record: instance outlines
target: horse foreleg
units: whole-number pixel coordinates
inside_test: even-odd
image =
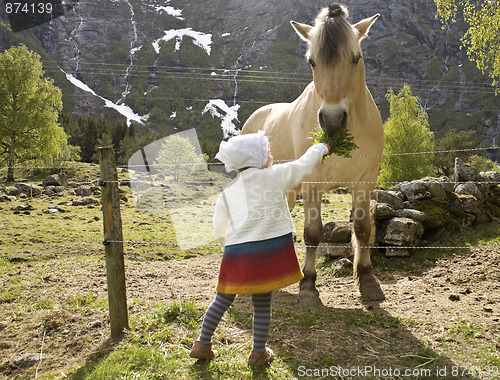
[[[370,300],[384,300],[385,296],[382,290],[379,282],[373,273],[370,252],[370,234],[371,230],[370,217],[370,189],[358,189],[352,191],[353,217],[353,237],[352,241],[354,250],[354,279],[363,298]]]
[[[322,307],[323,305],[319,297],[319,293],[316,287],[316,277],[317,277],[315,264],[317,247],[321,241],[323,233],[323,227],[321,219],[321,193],[318,191],[307,192],[309,193],[304,192],[304,211],[305,215],[304,238],[306,246],[306,255],[303,268],[304,278],[300,281],[299,302],[300,308]]]

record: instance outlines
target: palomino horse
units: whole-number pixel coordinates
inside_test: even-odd
[[[325,160],[302,185],[288,196],[289,207],[294,207],[297,192],[302,192],[305,215],[304,239],[306,244],[306,255],[303,271],[305,276],[300,285],[299,302],[302,307],[321,306],[321,301],[315,284],[316,280],[315,260],[317,247],[322,238],[321,199],[324,193],[340,187],[347,187],[352,194],[352,201],[354,265],[354,277],[363,298],[370,300],[381,300],[385,298],[379,282],[373,274],[369,248],[370,234],[370,192],[374,189],[383,147],[383,127],[380,114],[365,83],[365,70],[360,43],[379,14],[352,25],[347,21],[347,10],[341,5],[332,5],[321,10],[313,26],[292,21],[292,25],[301,38],[308,42],[307,58],[313,70],[313,81],[294,102],[267,105],[256,110],[243,125],[242,134],[264,130],[269,139],[274,160],[292,160],[301,156],[312,143],[310,131],[322,129],[328,134],[347,129],[352,135],[359,148],[351,152],[353,158],[341,158],[333,155]]]

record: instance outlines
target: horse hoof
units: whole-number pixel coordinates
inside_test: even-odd
[[[321,300],[317,294],[304,294],[300,293],[299,296],[299,307],[302,309],[320,308],[324,306]]]
[[[366,283],[365,286],[360,286],[360,292],[362,297],[367,300],[372,301],[381,301],[385,300],[385,296],[381,288],[379,283],[378,282],[371,283],[369,287]]]

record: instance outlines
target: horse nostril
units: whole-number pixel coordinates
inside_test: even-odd
[[[341,130],[343,130],[347,129],[348,119],[348,114],[345,110],[343,113],[343,116],[341,124]]]
[[[318,115],[318,119],[320,126],[323,130],[326,130],[327,125],[325,119],[323,111],[319,111]]]

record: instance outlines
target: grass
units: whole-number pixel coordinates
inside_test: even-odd
[[[301,368],[355,367],[360,362],[383,369],[396,368],[429,368],[433,370],[454,364],[451,360],[485,366],[500,366],[500,356],[493,342],[480,339],[488,327],[460,318],[448,322],[443,332],[431,330],[425,322],[392,315],[381,310],[371,311],[360,308],[329,307],[310,311],[299,310],[288,301],[287,306],[274,308],[269,344],[276,352],[276,360],[268,367],[253,370],[245,363],[251,348],[252,313],[250,308],[238,304],[230,308],[214,337],[214,346],[221,356],[212,362],[197,362],[189,357],[189,351],[200,330],[200,323],[205,307],[191,301],[158,303],[152,312],[133,313],[129,330],[121,342],[111,347],[104,347],[89,358],[85,364],[66,372],[66,377],[73,379],[183,379],[248,379],[301,379]],[[41,276],[40,265],[63,265],[69,267],[92,263],[103,269],[101,212],[99,207],[66,206],[74,196],[65,196],[50,198],[24,198],[14,202],[0,204],[0,220],[2,252],[0,263],[2,287],[0,291],[0,306],[15,305],[8,321],[21,323],[33,312],[40,316],[39,332],[49,328],[71,330],[67,318],[89,315],[95,311],[106,315],[107,301],[103,294],[81,292],[65,295],[60,305],[49,297],[32,297],[27,289],[35,290],[43,282],[52,280]],[[125,244],[126,260],[160,262],[219,252],[218,245],[209,243],[195,249],[185,249],[175,244],[176,234],[170,214],[147,214],[136,211],[131,188],[123,187],[122,212],[124,239],[139,242]],[[411,259],[387,259],[374,255],[380,272],[418,276],[418,270],[424,270],[451,256],[451,251],[442,249],[415,251]],[[497,225],[487,224],[439,243],[445,246],[500,245]],[[350,194],[329,194],[324,197],[322,215],[325,220],[347,220],[350,212]],[[318,264],[319,276],[350,279],[352,273],[337,273],[331,269],[329,260],[322,258]],[[299,200],[293,213],[299,246],[303,239],[303,206]],[[443,343],[441,347],[432,346],[425,337],[417,338],[413,332],[427,329],[427,335],[443,333]],[[18,204],[29,204],[34,208],[28,214],[13,214]],[[66,213],[52,214],[46,213],[48,205],[58,205],[66,209]],[[81,183],[86,183],[84,177],[90,177],[96,168],[91,166],[81,172]],[[41,378],[57,378],[61,374],[47,371]],[[89,336],[82,336],[88,346],[96,345]],[[55,281],[53,287],[64,295],[64,288]],[[195,219],[204,216],[201,208],[194,214]],[[303,259],[303,249],[298,253]]]
[[[190,301],[158,305],[155,313],[139,316],[131,323],[131,327],[124,339],[109,355],[91,361],[83,368],[68,377],[72,379],[101,379],[105,378],[142,379],[203,379],[224,378],[245,379],[249,378],[262,379],[289,379],[300,378],[304,368],[329,368],[336,366],[346,366],[346,361],[339,358],[339,346],[332,347],[328,336],[324,336],[315,342],[318,346],[308,362],[301,360],[292,352],[286,349],[274,338],[272,344],[277,355],[275,361],[268,367],[253,369],[246,365],[247,356],[251,349],[251,314],[231,309],[227,316],[214,335],[214,348],[220,353],[216,360],[208,362],[192,360],[189,356],[189,351],[200,330],[200,320],[204,309]],[[367,325],[381,329],[399,329],[403,322],[389,317],[377,317],[373,314],[368,315],[361,310],[346,312],[346,316],[332,319],[332,311],[326,310],[298,311],[294,309],[274,311],[271,335],[290,336],[291,331],[301,334],[301,340],[308,341],[308,331],[332,323],[341,328],[354,329]],[[379,368],[389,368],[394,365],[408,368],[433,367],[443,363],[443,359],[428,347],[415,347],[415,352],[401,356],[396,362],[386,361],[379,362]],[[355,364],[356,358],[351,358],[351,366]],[[383,339],[395,339],[387,336]],[[390,356],[394,361],[396,356]]]

